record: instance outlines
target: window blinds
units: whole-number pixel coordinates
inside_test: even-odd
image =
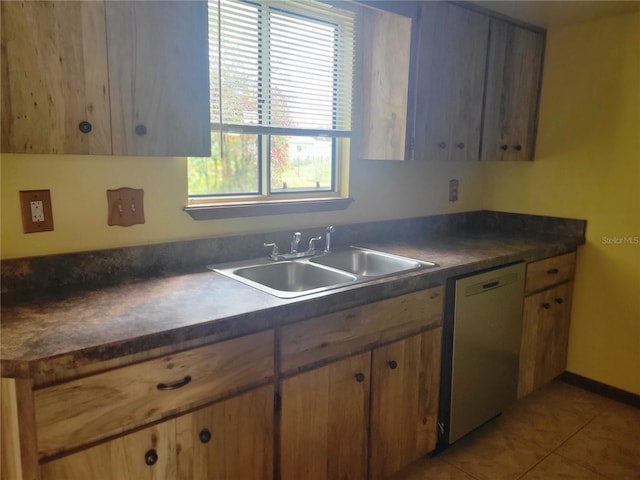
[[[213,129],[233,133],[290,134],[350,136],[351,123],[352,80],[354,66],[354,13],[315,1],[266,1],[217,0],[209,2],[209,53],[211,89],[211,115]]]

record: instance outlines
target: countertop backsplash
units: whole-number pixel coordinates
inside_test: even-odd
[[[292,232],[298,230],[293,224],[288,231],[250,234],[83,252],[2,260],[0,267],[1,291],[4,296],[36,294],[43,289],[70,288],[96,288],[151,278],[204,271],[206,265],[259,257],[268,255],[262,243],[275,242],[283,248],[289,244]],[[586,221],[571,219],[480,210],[469,212],[336,226],[332,239],[332,246],[360,245],[367,243],[410,242],[445,235],[466,234],[476,232],[493,232],[564,236],[584,239]],[[312,236],[324,235],[326,224],[301,230],[304,243]]]

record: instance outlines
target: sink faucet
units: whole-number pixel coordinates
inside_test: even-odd
[[[315,243],[315,242],[320,240],[323,238],[320,236],[316,237],[314,237],[309,240],[309,243],[307,252],[308,254],[312,254],[316,252]]]
[[[333,226],[328,226],[326,229],[326,237],[324,253],[330,253],[331,243],[331,234],[335,232],[335,227]]]
[[[314,256],[320,253],[316,248],[315,243],[323,238],[321,236],[313,237],[309,240],[309,245],[307,250],[302,252],[298,252],[298,246],[301,239],[301,232],[295,232],[292,237],[290,248],[290,253],[279,253],[278,245],[274,242],[270,243],[264,243],[264,248],[270,248],[271,250],[269,257],[273,261],[297,259],[300,258]],[[331,230],[327,229],[327,242],[325,247],[329,247],[330,237],[330,232],[334,232],[334,227],[330,227]],[[328,252],[327,248],[325,248],[324,252]]]
[[[291,244],[291,248],[290,253],[297,253],[297,248],[299,243],[301,239],[301,233],[299,232],[295,232],[292,239]]]

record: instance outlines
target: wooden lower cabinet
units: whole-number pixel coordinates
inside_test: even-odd
[[[112,480],[159,480],[176,478],[177,466],[175,461],[176,449],[175,421],[169,420],[147,428],[61,458],[42,465],[41,476],[42,480],[85,480],[89,479]]]
[[[280,443],[280,467],[282,480],[366,479],[367,459],[367,429],[369,410],[370,356],[367,352],[283,380],[281,389],[282,401]]]
[[[272,385],[268,385],[177,418],[177,454],[178,476],[179,480],[202,480],[273,479],[274,398]]]
[[[42,480],[85,480],[89,479],[112,480],[202,480],[271,479],[273,475],[273,386],[267,385],[184,415],[49,462],[42,464]]]
[[[441,328],[439,327],[364,353],[344,359],[314,370],[287,378],[282,382],[281,443],[281,476],[283,480],[310,479],[381,479],[387,477],[435,448],[440,374]]]
[[[440,375],[441,327],[377,349],[373,350],[372,363],[371,426],[369,460],[369,479],[383,479],[436,448],[436,433]]]
[[[524,397],[562,373],[566,369],[573,282],[567,282],[525,298],[524,302],[522,338],[519,377],[518,398]]]

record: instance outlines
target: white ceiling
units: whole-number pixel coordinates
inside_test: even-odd
[[[533,0],[474,0],[473,3],[510,17],[535,25],[543,27],[549,27],[565,25],[628,12],[640,10],[640,0]]]

